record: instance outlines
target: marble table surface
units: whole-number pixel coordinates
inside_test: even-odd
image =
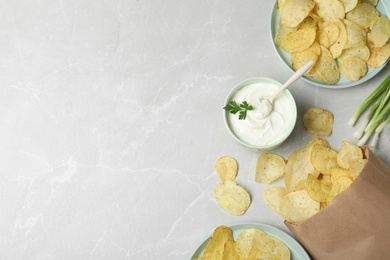
[[[222,117],[225,98],[234,85],[247,78],[261,76],[284,82],[292,74],[277,57],[270,34],[270,18],[274,2],[259,0],[237,1],[190,1],[102,0],[36,1],[3,1],[0,18],[0,159],[0,259],[190,259],[195,250],[217,226],[249,221],[271,225],[290,234],[281,217],[267,208],[262,197],[264,189],[277,184],[265,185],[254,182],[255,165],[260,152],[244,148],[231,138],[225,128]],[[273,152],[286,157],[313,137],[304,130],[301,120],[304,111],[310,107],[323,107],[336,115],[333,133],[327,139],[334,149],[339,149],[343,140],[356,143],[352,133],[356,130],[346,123],[359,104],[390,73],[387,65],[377,76],[365,83],[351,88],[337,89],[320,88],[299,80],[290,87],[297,103],[299,119],[292,134],[285,143]],[[212,190],[220,183],[213,168],[216,159],[228,155],[234,157],[239,163],[237,182],[251,192],[252,204],[243,216],[232,216],[222,210],[215,201]],[[390,127],[382,133],[379,146],[374,152],[390,165]]]

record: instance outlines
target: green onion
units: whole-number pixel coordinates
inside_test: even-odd
[[[361,126],[357,130],[354,134],[354,138],[360,139],[357,145],[361,146],[365,144],[372,135],[373,135],[370,147],[374,148],[376,147],[379,139],[380,134],[383,130],[390,122],[390,118],[388,117],[390,113],[390,74],[364,101],[355,112],[351,119],[350,119],[348,123],[353,126],[365,110],[370,106],[370,110],[368,113]]]

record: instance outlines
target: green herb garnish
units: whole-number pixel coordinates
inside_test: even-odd
[[[239,120],[243,120],[247,118],[246,117],[247,111],[252,110],[254,109],[252,105],[250,105],[245,101],[244,101],[240,104],[239,105],[236,101],[232,100],[222,109],[224,109],[230,113],[233,114],[235,114],[239,112]]]

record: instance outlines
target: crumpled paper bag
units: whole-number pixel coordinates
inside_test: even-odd
[[[351,259],[355,260],[362,259],[390,259],[390,168],[364,145],[363,150],[368,162],[359,176],[348,189],[339,195],[323,210],[304,222],[298,223],[290,223],[285,220],[285,224],[303,246],[304,246],[314,259],[326,260],[327,259],[335,260],[340,259],[344,260]]]

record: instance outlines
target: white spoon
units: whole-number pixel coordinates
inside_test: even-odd
[[[265,97],[260,100],[261,103],[264,107],[264,111],[262,115],[264,119],[265,118],[269,115],[272,110],[274,99],[284,90],[303,75],[303,74],[307,72],[313,64],[313,60],[311,60],[297,70],[286,82],[286,83],[269,97]]]

